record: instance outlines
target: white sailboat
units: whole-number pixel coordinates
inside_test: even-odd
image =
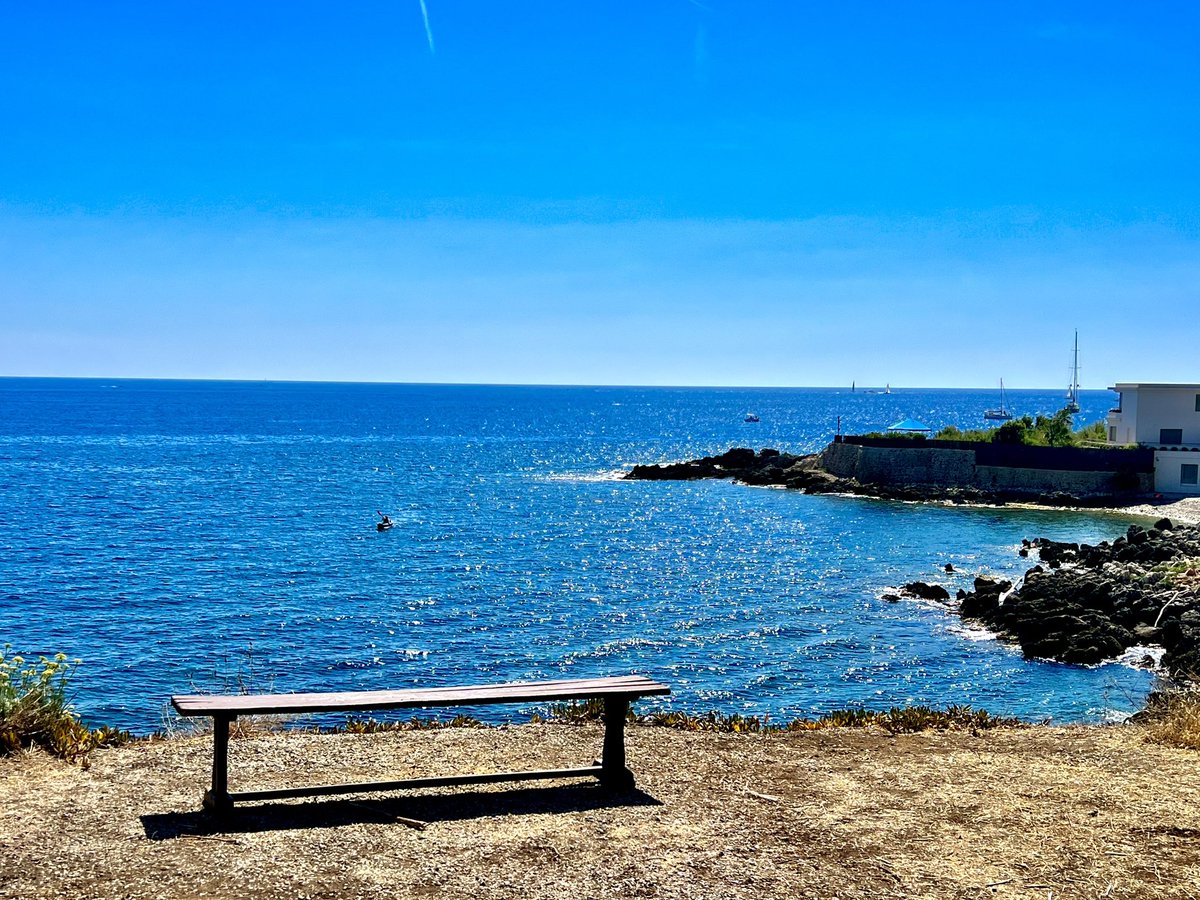
[[[1078,379],[1078,333],[1076,329],[1075,333],[1071,383],[1068,389],[1066,409],[1072,413],[1078,413],[1080,410],[1080,405],[1078,401],[1079,388]]]
[[[1000,379],[1000,386],[1001,400],[999,408],[986,410],[983,417],[988,420],[996,420],[1005,421],[1013,418],[1013,414],[1007,410],[1005,393],[1003,379]]]

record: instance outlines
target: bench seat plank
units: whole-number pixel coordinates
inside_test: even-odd
[[[315,693],[240,695],[175,695],[170,702],[181,716],[235,716],[258,714],[289,714],[362,711],[450,706],[559,701],[621,695],[629,697],[670,694],[668,686],[640,675],[599,678],[414,689]]]

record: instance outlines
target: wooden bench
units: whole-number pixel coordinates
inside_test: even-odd
[[[183,717],[213,717],[214,747],[211,788],[204,794],[203,807],[218,813],[230,811],[235,802],[271,800],[297,797],[535,779],[596,777],[605,788],[624,790],[634,787],[634,778],[625,761],[624,727],[630,703],[641,696],[670,694],[669,686],[634,675],[591,679],[495,684],[408,690],[246,695],[178,695],[171,698],[172,707]],[[356,784],[331,784],[267,790],[230,792],[228,788],[228,751],[230,724],[240,716],[347,712],[520,703],[558,702],[603,699],[605,727],[601,760],[580,768],[419,778]]]

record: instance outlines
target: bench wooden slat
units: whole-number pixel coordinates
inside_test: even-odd
[[[669,686],[635,675],[598,678],[398,690],[252,695],[179,695],[172,697],[172,705],[181,716],[235,716],[257,714],[315,713],[339,711],[347,712],[446,706],[556,701],[618,695],[633,697],[669,694]]]

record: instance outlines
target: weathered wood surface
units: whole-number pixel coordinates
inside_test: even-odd
[[[598,678],[382,691],[240,695],[178,695],[171,698],[172,706],[181,716],[234,716],[260,714],[314,713],[343,711],[347,712],[394,709],[557,701],[615,696],[633,697],[670,694],[670,687],[642,676],[631,675]]]

